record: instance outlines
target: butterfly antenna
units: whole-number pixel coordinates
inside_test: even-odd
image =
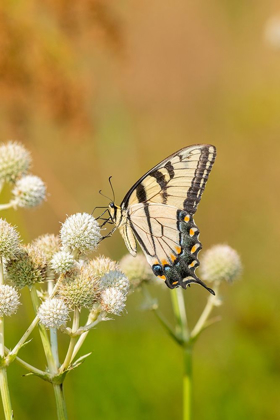
[[[102,193],[102,190],[99,190],[99,194],[108,199],[111,201],[111,198],[107,196]]]
[[[112,176],[110,176],[109,179],[109,184],[110,184],[113,195],[113,202],[115,202],[115,195],[114,190],[112,185],[112,181],[111,180]]]

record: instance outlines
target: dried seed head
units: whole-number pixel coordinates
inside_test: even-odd
[[[64,301],[69,309],[73,309],[76,308],[80,310],[84,308],[91,310],[94,304],[99,300],[100,296],[99,281],[92,275],[92,271],[87,264],[81,267],[80,271],[76,270],[66,276],[63,282],[60,287],[59,291],[59,295]]]
[[[100,229],[99,225],[93,216],[86,213],[77,213],[67,218],[63,224],[60,233],[62,245],[64,249],[72,253],[84,254],[88,253],[96,248],[101,238]]]
[[[68,272],[73,268],[75,261],[73,257],[69,252],[65,251],[59,251],[53,255],[53,257],[50,263],[52,269],[58,274],[64,274]]]
[[[105,290],[104,289],[113,287],[119,290],[126,296],[128,292],[130,284],[128,278],[120,271],[115,270],[107,273],[100,279],[100,286],[101,290]]]
[[[147,262],[146,258],[141,254],[139,254],[134,257],[128,253],[121,259],[120,264],[121,269],[125,274],[128,278],[133,288],[137,288],[143,281],[156,281],[156,278]]]
[[[23,288],[25,286],[31,287],[32,285],[36,283],[45,281],[47,278],[47,263],[45,258],[43,254],[37,249],[32,246],[28,245],[19,249],[15,256],[7,261],[5,266],[7,275],[9,281],[19,288]]]
[[[228,282],[232,282],[240,276],[242,270],[242,266],[239,254],[232,248],[227,245],[216,245],[206,251],[201,259],[200,271],[202,279],[209,282],[213,281],[216,282],[220,282],[224,280]]]
[[[42,251],[46,258],[48,262],[52,259],[53,255],[59,251],[61,246],[61,244],[59,236],[51,234],[46,234],[37,238],[32,242],[32,246],[33,246]]]
[[[110,313],[117,315],[120,315],[123,311],[125,307],[126,297],[120,290],[114,287],[110,287],[102,291],[100,303],[102,308],[105,312]]]
[[[40,306],[38,310],[38,316],[41,324],[43,324],[47,328],[55,328],[57,329],[61,327],[66,325],[69,318],[69,311],[65,303],[61,299],[55,298],[51,298],[53,299],[48,299],[43,302]]]
[[[13,183],[21,176],[25,174],[28,170],[30,166],[31,162],[31,158],[30,153],[26,150],[24,146],[16,142],[7,142],[9,143],[0,145],[0,182],[8,182]]]
[[[7,259],[14,257],[19,248],[19,235],[18,233],[6,220],[0,219],[0,257]]]
[[[26,175],[16,181],[16,183],[12,191],[13,197],[14,195],[13,201],[15,206],[27,208],[31,208],[39,205],[45,200],[46,196],[46,187],[43,181],[39,177],[32,175]]]
[[[117,262],[113,261],[109,258],[103,256],[99,256],[93,260],[91,260],[89,264],[91,265],[93,270],[96,277],[100,278],[105,274],[111,271],[119,270],[119,265]]]
[[[19,305],[20,305],[19,296],[18,292],[14,287],[7,285],[0,285],[0,317],[5,316],[11,316],[11,315],[16,313]]]

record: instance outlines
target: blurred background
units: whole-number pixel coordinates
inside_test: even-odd
[[[57,233],[66,216],[81,211],[91,212],[95,206],[109,203],[97,193],[99,189],[110,195],[108,177],[112,175],[118,204],[136,180],[151,167],[176,150],[194,143],[213,143],[218,149],[217,160],[195,219],[200,229],[204,249],[216,243],[228,243],[240,253],[244,266],[243,281],[223,288],[224,304],[218,310],[224,319],[202,335],[195,348],[194,365],[195,418],[202,420],[280,419],[279,250],[280,220],[279,216],[280,134],[280,9],[277,0],[256,1],[222,0],[187,2],[183,0],[164,2],[157,0],[131,1],[83,0],[72,2],[61,0],[2,0],[0,6],[0,141],[19,140],[32,152],[33,172],[46,182],[49,194],[47,202],[38,209],[2,212],[8,221],[17,225],[26,243],[44,233]],[[70,419],[149,420],[181,419],[182,354],[180,350],[161,328],[151,313],[141,311],[141,293],[136,293],[129,298],[126,315],[100,326],[89,335],[82,353],[93,352],[84,365],[68,376],[65,387]],[[8,371],[16,419],[54,419],[55,406],[51,386],[34,377],[21,377],[25,372],[14,363]],[[18,316],[8,321],[7,346],[13,346],[32,319],[27,294]],[[190,325],[195,323],[206,301],[207,293],[201,288],[193,287],[185,292]],[[119,260],[127,252],[120,236],[118,232],[100,246],[99,252]],[[37,335],[21,355],[43,369],[44,363]],[[160,288],[152,290],[166,314],[170,313],[169,290]]]

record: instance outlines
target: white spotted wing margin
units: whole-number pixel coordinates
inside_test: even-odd
[[[198,240],[199,231],[193,220],[193,216],[196,211],[216,157],[216,148],[211,145],[204,144],[186,147],[176,152],[158,164],[139,179],[129,191],[122,202],[120,209],[122,217],[125,221],[121,229],[121,233],[125,238],[128,249],[134,256],[136,252],[135,242],[130,244],[127,238],[135,236],[155,274],[165,280],[168,287],[172,288],[180,286],[185,287],[191,283],[198,283],[210,290],[196,276],[194,272],[199,263],[197,255],[202,246]]]

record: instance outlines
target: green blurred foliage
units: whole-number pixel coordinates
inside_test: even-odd
[[[33,170],[47,182],[49,194],[48,201],[38,210],[2,213],[11,222],[17,225],[26,242],[46,232],[57,233],[66,216],[78,211],[91,212],[94,206],[108,203],[97,193],[100,188],[109,195],[108,176],[112,175],[118,203],[137,178],[159,161],[176,150],[193,143],[212,143],[217,146],[218,157],[196,216],[204,248],[216,243],[228,243],[241,254],[244,266],[243,280],[223,289],[224,305],[218,309],[224,320],[203,334],[196,346],[194,361],[195,419],[235,419],[274,420],[280,417],[280,362],[278,245],[280,232],[278,183],[280,174],[279,156],[280,150],[280,51],[273,50],[264,41],[264,29],[267,19],[279,12],[279,6],[274,0],[251,2],[236,1],[188,2],[181,0],[162,2],[158,0],[113,2],[97,0],[66,1],[62,0],[3,0],[0,6],[0,124],[1,140],[16,139],[24,143],[31,151],[34,159]],[[67,377],[65,389],[70,419],[181,419],[182,354],[157,323],[152,314],[140,311],[141,295],[136,294],[129,299],[127,315],[101,325],[91,333],[83,350],[94,352],[84,365]],[[22,377],[23,372],[14,363],[8,371],[16,419],[54,419],[54,402],[51,387],[34,377]],[[26,292],[18,315],[7,321],[7,345],[14,345],[33,317]],[[191,324],[195,322],[205,302],[206,291],[193,287],[185,292]],[[100,252],[117,259],[127,251],[117,233],[100,246]],[[40,348],[39,337],[35,335],[33,342],[22,350],[22,356],[43,368],[45,364]],[[170,312],[168,290],[154,289],[163,309]]]

